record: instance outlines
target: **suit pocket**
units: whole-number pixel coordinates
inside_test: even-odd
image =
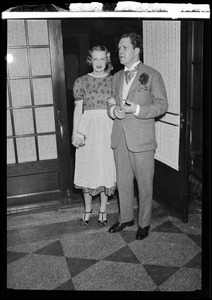
[[[133,119],[124,120],[124,129],[126,138],[131,145],[137,149],[142,149],[142,146],[150,145],[155,144],[155,124],[153,119],[139,119],[131,118]]]
[[[146,120],[141,123],[143,124],[140,124],[138,132],[138,143],[141,145],[149,145],[155,143],[155,125],[153,120]]]

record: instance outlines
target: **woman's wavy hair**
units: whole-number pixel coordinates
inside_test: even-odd
[[[120,39],[129,37],[134,49],[137,48],[141,49],[140,50],[139,56],[141,57],[142,56],[143,46],[143,42],[142,38],[139,34],[132,32],[128,33],[126,33],[122,35]]]
[[[86,59],[86,63],[90,66],[92,66],[92,55],[93,51],[105,51],[106,55],[106,64],[105,71],[108,73],[110,73],[113,68],[112,61],[111,63],[110,53],[107,48],[103,45],[97,45],[93,46],[89,51],[88,50],[89,54]]]

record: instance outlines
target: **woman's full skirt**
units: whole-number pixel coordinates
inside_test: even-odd
[[[111,147],[111,135],[113,123],[113,120],[108,117],[107,110],[103,109],[97,109],[93,110],[85,110],[81,117],[80,122],[78,128],[78,133],[85,135],[85,145],[78,148],[76,148],[75,159],[75,164],[74,183],[77,188],[81,188],[96,189],[100,187],[104,187],[107,189],[113,188],[116,184],[116,172],[113,151]]]

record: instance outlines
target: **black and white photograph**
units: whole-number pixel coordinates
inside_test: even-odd
[[[3,54],[5,73],[2,79],[6,106],[6,195],[2,209],[5,222],[5,265],[3,297],[31,296],[41,293],[50,292],[51,297],[75,296],[92,297],[106,295],[111,292],[117,297],[165,297],[166,293],[174,297],[211,298],[211,137],[210,126],[211,122],[210,65],[211,58],[210,43],[210,4],[145,3],[124,1],[113,3],[92,2],[88,3],[17,4],[1,11]]]

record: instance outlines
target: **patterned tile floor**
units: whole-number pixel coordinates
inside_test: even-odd
[[[141,241],[135,239],[137,228],[136,221],[133,227],[126,228],[121,232],[113,234],[108,233],[108,229],[117,219],[118,210],[116,198],[108,202],[107,208],[108,216],[108,225],[101,229],[97,223],[99,205],[98,201],[93,203],[93,213],[88,226],[82,228],[79,224],[83,209],[82,203],[74,207],[66,207],[59,209],[43,211],[38,213],[12,214],[7,216],[7,290],[49,290],[72,291],[141,291],[172,292],[198,292],[202,290],[202,265],[201,261],[202,255],[202,219],[201,208],[196,207],[189,212],[189,223],[184,223],[172,215],[163,207],[154,201],[153,203],[151,228],[149,237]],[[135,222],[137,209],[135,204]]]

